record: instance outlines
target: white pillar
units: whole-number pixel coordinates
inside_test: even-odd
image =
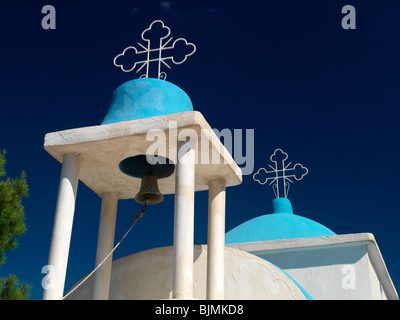
[[[53,300],[62,299],[63,295],[69,251],[76,197],[79,175],[80,160],[78,155],[74,154],[65,154],[63,158],[63,164],[62,168],[56,209],[48,263],[50,272],[47,276],[51,278],[51,285],[44,289],[43,300]]]
[[[102,202],[97,247],[95,266],[97,267],[112,250],[114,246],[114,240],[116,219],[118,200],[118,193],[107,192],[102,195]],[[112,267],[112,253],[94,275],[93,294],[93,300],[108,300]]]
[[[225,191],[226,183],[224,179],[220,179],[209,181],[208,234],[207,259],[207,292],[206,296],[208,300],[220,300],[224,299],[224,260],[225,238]]]
[[[175,189],[174,240],[173,285],[173,298],[180,299],[193,299],[193,272],[194,238],[194,190],[195,168],[195,149],[194,144],[191,140],[188,142],[180,142],[178,145],[178,158],[176,166]]]

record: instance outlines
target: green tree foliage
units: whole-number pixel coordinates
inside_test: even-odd
[[[0,240],[0,266],[5,263],[5,254],[18,246],[17,237],[23,234],[26,230],[24,208],[21,201],[23,197],[27,196],[28,192],[28,187],[24,171],[21,176],[13,180],[9,178],[3,179],[6,174],[5,169],[5,149],[0,155]],[[16,276],[11,274],[6,278],[0,278],[0,300],[20,300],[29,298],[30,292],[30,286],[26,284],[20,284]]]
[[[15,274],[11,274],[6,278],[0,278],[0,300],[25,300],[29,298],[30,294],[30,286],[26,284],[20,284],[18,279],[16,275]]]

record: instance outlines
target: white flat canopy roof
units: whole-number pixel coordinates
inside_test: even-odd
[[[49,133],[45,135],[44,149],[62,164],[64,154],[75,153],[80,155],[81,161],[79,179],[92,190],[100,196],[105,192],[118,192],[119,199],[128,199],[133,198],[140,188],[141,179],[128,176],[121,172],[118,166],[121,161],[128,157],[149,153],[160,155],[172,160],[176,165],[177,153],[177,140],[184,140],[188,136],[196,142],[197,158],[195,169],[195,191],[208,190],[208,181],[220,178],[226,179],[226,186],[232,186],[239,185],[242,181],[241,169],[237,165],[230,154],[222,144],[200,112],[192,111],[169,115],[122,122],[105,125],[86,127]],[[160,192],[164,194],[175,194],[175,172],[173,176],[158,180]]]

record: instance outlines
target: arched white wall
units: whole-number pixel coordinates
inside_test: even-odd
[[[167,299],[172,297],[172,283],[173,247],[161,247],[137,253],[117,260],[113,262],[109,299],[133,299]],[[265,260],[240,250],[225,247],[225,299],[305,299],[299,288],[279,269]],[[199,299],[206,299],[207,245],[195,245],[194,250],[194,298]],[[67,298],[69,299],[91,299],[93,288],[93,279],[91,278]]]

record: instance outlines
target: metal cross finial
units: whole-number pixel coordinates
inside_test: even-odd
[[[186,39],[182,38],[177,39],[171,43],[173,37],[170,37],[170,29],[160,20],[156,20],[151,23],[149,27],[142,32],[141,37],[146,43],[146,46],[138,42],[138,45],[144,50],[138,51],[135,46],[130,46],[124,49],[122,53],[118,54],[114,59],[114,65],[121,68],[122,71],[127,72],[131,72],[137,67],[136,74],[145,67],[146,73],[140,76],[140,78],[149,78],[149,67],[151,62],[158,62],[158,69],[157,78],[165,80],[166,78],[166,73],[161,71],[161,66],[162,64],[171,69],[171,68],[167,61],[170,60],[175,64],[181,64],[185,62],[188,56],[191,56],[196,50],[196,46],[192,43],[188,43]],[[172,51],[170,56],[162,56],[163,51]],[[154,47],[154,43],[152,41],[159,39],[158,46]],[[177,49],[181,49],[179,53]],[[139,58],[142,54],[143,58]],[[131,61],[128,60],[132,57]]]
[[[269,159],[275,164],[274,166],[268,165],[272,170],[268,172],[265,168],[261,168],[253,175],[253,179],[263,185],[270,181],[269,185],[272,185],[276,198],[282,197],[287,198],[288,193],[290,185],[289,183],[293,183],[292,177],[296,180],[301,180],[308,173],[308,169],[299,163],[298,163],[291,167],[292,162],[289,162],[286,166],[284,161],[288,159],[288,154],[284,152],[280,149],[276,149]]]

